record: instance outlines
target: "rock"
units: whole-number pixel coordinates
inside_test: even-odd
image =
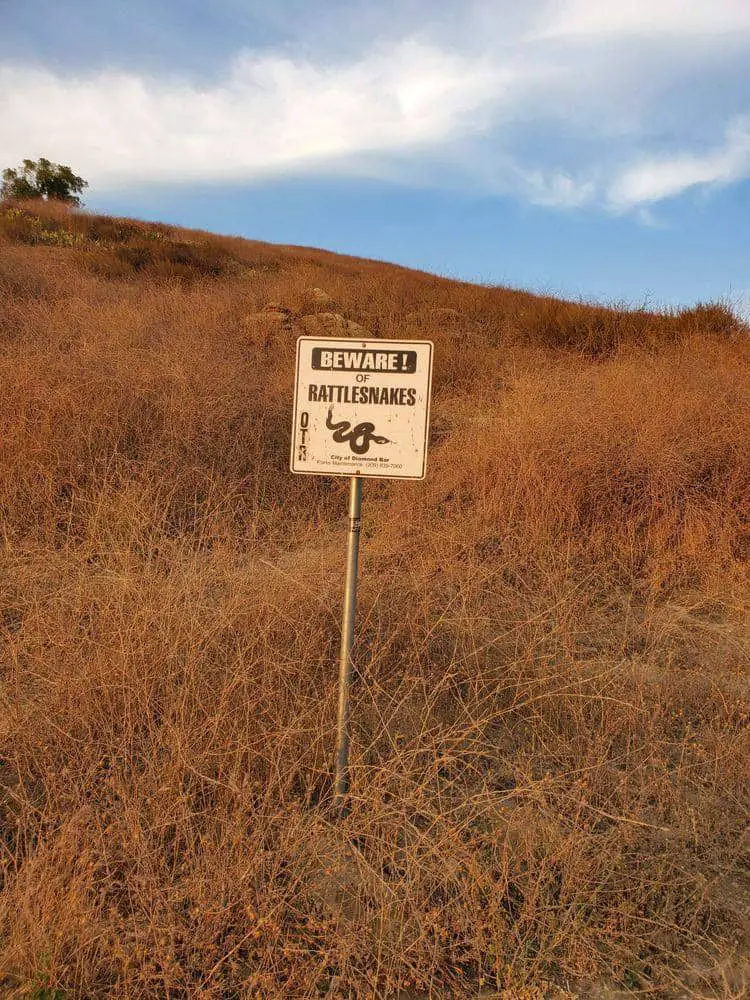
[[[322,330],[331,336],[348,336],[347,321],[343,316],[338,313],[325,311],[315,315],[313,319],[318,328]]]
[[[276,302],[268,302],[263,308],[262,313],[280,313],[284,315],[291,315],[291,309]]]
[[[335,312],[322,312],[303,316],[300,320],[300,325],[306,334],[310,336],[343,337],[350,337],[360,339],[373,339],[371,333],[363,327]]]
[[[334,306],[334,301],[330,295],[324,290],[318,287],[312,287],[305,290],[304,295],[304,299],[305,305],[317,309],[329,310]]]
[[[367,329],[353,321],[346,320],[348,336],[355,337],[361,339],[373,339],[373,334]]]

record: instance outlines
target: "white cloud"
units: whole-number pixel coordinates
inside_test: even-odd
[[[597,190],[596,184],[592,179],[574,178],[562,172],[545,173],[539,170],[524,172],[519,169],[527,192],[528,199],[535,204],[548,207],[565,208],[577,208],[589,203],[595,198]]]
[[[560,4],[556,4],[550,20],[539,29],[539,34],[547,36],[582,35],[597,35],[601,36],[628,35],[652,36],[656,33],[673,36],[688,35],[716,35],[739,31],[750,31],[750,4],[745,0],[565,0]]]
[[[704,185],[728,184],[750,175],[750,119],[740,118],[733,122],[728,129],[723,145],[703,155],[684,153],[675,155],[645,158],[628,167],[611,185],[608,192],[608,199],[612,206],[620,210],[649,204],[676,196],[693,187]]]
[[[42,70],[10,67],[0,68],[3,152],[13,161],[38,150],[59,161],[69,161],[102,186],[125,181],[242,178],[367,152],[394,151],[434,144],[483,126],[482,110],[509,84],[508,75],[485,60],[471,60],[413,40],[373,53],[348,66],[328,67],[286,58],[240,56],[222,85],[202,89],[187,83],[164,82],[121,73],[107,73],[67,79]]]
[[[396,177],[416,183],[443,183],[459,174],[464,187],[509,194],[540,205],[571,210],[593,205],[612,211],[643,211],[692,188],[733,182],[750,175],[750,112],[741,102],[743,88],[716,81],[733,57],[739,66],[750,64],[750,0],[531,0],[522,7],[508,0],[466,0],[459,15],[438,4],[425,7],[419,33],[367,44],[358,56],[336,61],[308,48],[305,55],[242,52],[212,84],[117,71],[71,74],[22,65],[0,65],[0,146],[7,164],[40,154],[72,165],[99,192],[126,184],[191,181],[239,181],[292,172],[324,169]],[[729,122],[723,141],[717,144],[717,132]],[[696,96],[710,103],[695,112]]]

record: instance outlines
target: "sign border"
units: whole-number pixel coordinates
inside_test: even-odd
[[[432,395],[432,376],[434,352],[434,342],[430,340],[388,340],[375,337],[365,340],[358,337],[319,337],[304,335],[298,337],[295,358],[294,392],[289,467],[292,474],[314,476],[325,476],[349,478],[354,477],[362,478],[395,479],[409,481],[423,481],[426,477]],[[304,341],[328,344],[336,344],[347,343],[351,345],[361,344],[363,349],[367,349],[373,342],[387,350],[387,345],[397,344],[406,345],[428,345],[429,349],[427,392],[427,403],[424,428],[424,444],[421,476],[410,476],[391,474],[387,475],[358,470],[350,470],[338,472],[295,469],[294,464],[298,403],[298,378],[301,346]]]

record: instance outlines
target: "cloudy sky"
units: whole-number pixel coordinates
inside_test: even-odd
[[[451,275],[609,301],[676,305],[723,296],[750,310],[750,0],[242,0],[0,0],[0,167],[41,155],[70,165],[89,180],[88,207],[283,242],[308,244],[396,261]]]

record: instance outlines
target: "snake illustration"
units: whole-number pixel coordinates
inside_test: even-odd
[[[332,438],[337,443],[348,442],[352,452],[358,455],[363,455],[367,453],[372,442],[379,444],[392,443],[385,437],[374,434],[375,426],[372,422],[367,421],[357,424],[352,430],[350,422],[346,421],[332,422],[333,412],[332,406],[328,411],[326,422],[326,427],[333,432]]]

